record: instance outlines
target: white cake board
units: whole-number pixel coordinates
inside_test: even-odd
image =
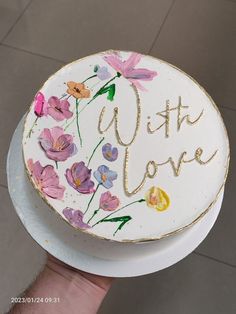
[[[71,227],[55,214],[37,194],[26,176],[22,156],[22,149],[21,144],[23,128],[23,117],[14,133],[8,154],[7,165],[7,171],[9,192],[16,211],[24,226],[28,232],[38,244],[51,254],[66,263],[76,268],[87,272],[105,276],[118,277],[130,277],[142,275],[158,271],[168,267],[178,262],[192,252],[205,238],[213,226],[216,220],[220,210],[223,198],[223,190],[221,193],[215,205],[210,210],[198,223],[174,236],[168,237],[161,240],[148,243],[133,244],[131,243],[118,243],[101,240],[94,238]]]

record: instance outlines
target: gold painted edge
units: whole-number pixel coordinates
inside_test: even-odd
[[[125,243],[140,243],[149,242],[162,239],[176,234],[190,227],[199,221],[203,217],[204,217],[211,208],[216,202],[225,184],[227,177],[229,168],[230,156],[230,151],[229,140],[227,130],[223,119],[218,107],[212,98],[202,86],[191,76],[182,70],[168,62],[150,55],[142,54],[141,55],[152,59],[157,60],[162,63],[166,64],[185,75],[199,87],[205,95],[208,98],[218,114],[223,125],[225,135],[227,142],[227,146],[229,153],[227,157],[226,165],[225,167],[226,169],[222,185],[220,187],[215,197],[211,202],[207,208],[203,210],[203,212],[191,222],[177,229],[170,232],[157,237],[143,238],[139,238],[134,240],[126,239],[121,240],[106,238],[87,231],[88,230],[73,227],[70,223],[59,214],[51,204],[49,204],[46,198],[40,191],[37,187],[32,178],[30,174],[26,165],[26,161],[23,147],[24,135],[22,138],[22,150],[24,165],[29,180],[33,186],[37,193],[56,214],[72,228],[78,231],[78,230],[100,240],[104,240],[112,242]],[[67,67],[71,66],[72,64],[80,62],[95,55],[112,53],[121,52],[132,53],[132,51],[109,49],[110,50],[95,53],[79,59],[73,61],[61,67],[45,81],[43,85],[37,90],[36,94],[44,87],[51,78],[55,76],[58,72]],[[23,136],[25,131],[26,121],[29,113],[33,105],[33,101],[29,108],[26,112],[24,122],[23,131]]]

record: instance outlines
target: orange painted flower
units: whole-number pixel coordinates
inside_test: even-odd
[[[169,206],[170,205],[170,201],[169,197],[166,192],[159,188],[154,186],[152,186],[147,192],[145,196],[146,202],[148,206],[154,208],[158,211],[162,211],[166,210]]]
[[[68,90],[67,88],[67,93],[75,97],[76,98],[89,98],[90,96],[90,90],[85,87],[85,84],[81,83],[77,83],[73,81],[69,81],[68,83],[67,81]]]

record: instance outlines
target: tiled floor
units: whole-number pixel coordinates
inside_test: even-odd
[[[221,214],[215,226],[207,238],[194,253],[184,260],[171,268],[155,274],[138,278],[117,280],[103,304],[99,313],[189,314],[232,314],[236,313],[236,230],[235,226],[236,216],[235,206],[236,136],[236,104],[234,100],[234,92],[236,84],[236,1],[226,0],[128,0],[124,1],[110,0],[0,0],[0,113],[1,117],[0,130],[0,185],[1,207],[0,232],[0,313],[6,311],[9,305],[10,297],[18,294],[28,285],[43,265],[45,254],[24,230],[15,213],[7,192],[5,165],[9,141],[18,121],[26,110],[35,92],[47,77],[66,62],[94,52],[111,48],[129,49],[151,54],[175,64],[194,77],[207,89],[219,106],[224,118],[229,134],[231,145],[231,167]]]

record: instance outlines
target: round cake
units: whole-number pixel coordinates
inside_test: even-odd
[[[47,204],[61,217],[74,228],[100,238],[122,242],[139,242],[156,240],[180,231],[198,221],[214,204],[225,183],[229,162],[229,143],[223,120],[217,107],[209,95],[195,80],[179,69],[163,61],[147,55],[131,52],[109,50],[80,59],[65,66],[49,78],[36,94],[25,119],[23,138],[23,152],[26,171],[34,187]]]

